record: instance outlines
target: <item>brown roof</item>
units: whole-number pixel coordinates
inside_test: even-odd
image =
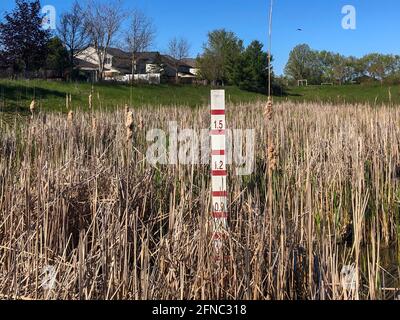
[[[126,52],[120,49],[116,48],[108,48],[106,52],[114,57],[124,59],[130,59],[131,55],[129,52]]]
[[[185,59],[181,59],[183,60],[181,61],[192,68],[197,68],[197,63],[196,59],[190,58],[183,58]]]
[[[113,56],[113,68],[117,69],[120,73],[130,74],[132,71],[132,54],[117,48],[108,48],[107,53]],[[162,55],[158,52],[143,52],[137,54],[137,60],[139,64],[141,60],[143,63],[152,63],[159,58],[164,65],[168,66],[165,73],[173,75],[172,69],[174,69],[177,62],[174,58],[168,55]],[[82,68],[93,69],[97,69],[97,66],[89,62],[79,59],[75,59],[76,67]],[[196,59],[185,58],[179,63],[180,67],[195,68],[196,64]]]
[[[96,69],[97,71],[98,67],[96,65],[81,59],[77,58],[74,59],[74,64],[79,68]]]

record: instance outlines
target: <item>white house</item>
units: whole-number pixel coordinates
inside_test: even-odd
[[[174,81],[177,73],[179,77],[187,83],[192,83],[196,77],[197,71],[194,67],[194,59],[185,59],[192,62],[191,64],[187,63],[183,60],[179,63],[174,59],[168,56],[162,55],[157,52],[145,52],[137,54],[134,78],[136,82],[143,82],[153,84],[160,84],[162,77],[168,81]],[[106,55],[103,79],[115,81],[128,82],[132,80],[132,54],[116,48],[109,48]],[[97,81],[99,78],[98,72],[99,60],[94,47],[88,47],[76,57],[77,68],[87,74],[92,81]],[[176,70],[176,65],[179,65],[178,70]]]

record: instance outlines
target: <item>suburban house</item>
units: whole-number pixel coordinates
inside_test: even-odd
[[[197,66],[197,62],[196,59],[190,58],[184,58],[182,61],[185,65],[189,67],[189,72],[195,75],[197,75],[199,74],[199,70]]]
[[[154,84],[159,84],[163,81],[171,82],[175,81],[176,75],[178,72],[179,81],[183,83],[194,83],[198,72],[196,68],[194,59],[185,59],[179,62],[170,56],[160,54],[159,52],[145,52],[137,54],[134,78],[135,82],[140,82]],[[106,55],[103,79],[107,81],[131,82],[132,78],[132,54],[116,48],[109,48]],[[79,71],[85,74],[87,79],[94,82],[98,81],[99,77],[98,70],[99,60],[93,47],[88,47],[77,56],[75,60],[76,66]]]

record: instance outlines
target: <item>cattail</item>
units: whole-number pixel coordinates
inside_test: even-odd
[[[272,171],[276,170],[277,166],[277,154],[276,149],[271,137],[272,133],[272,129],[269,125],[268,130],[268,156],[269,170]],[[271,121],[273,116],[273,105],[271,97],[268,97],[267,105],[266,105],[264,114],[266,122]]]
[[[92,130],[95,131],[97,127],[97,122],[95,117],[93,117],[92,120]]]
[[[92,109],[92,93],[90,93],[89,98],[89,109]]]
[[[269,169],[272,171],[276,170],[277,166],[277,153],[273,141],[270,141],[268,149],[268,157]]]
[[[32,115],[32,119],[34,114],[35,108],[36,103],[34,99],[33,99],[30,105],[30,111]]]
[[[272,120],[273,112],[273,106],[272,102],[271,97],[268,97],[267,105],[266,105],[264,113],[266,120],[270,121]]]
[[[70,110],[68,114],[67,120],[69,125],[71,126],[73,122],[73,118],[74,114],[72,110]]]
[[[143,119],[141,115],[140,114],[139,119],[138,129],[141,130],[143,129]]]
[[[126,120],[125,124],[126,128],[126,140],[129,141],[132,139],[133,135],[133,125],[134,121],[133,116],[133,112],[128,109],[126,109]]]

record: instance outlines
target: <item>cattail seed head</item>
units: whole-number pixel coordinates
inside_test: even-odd
[[[70,110],[68,114],[67,120],[69,125],[72,125],[73,121],[73,118],[74,114],[72,110]]]
[[[129,108],[124,110],[126,110],[126,119],[125,123],[126,129],[126,140],[129,141],[132,139],[133,135],[133,122],[134,124],[133,112],[128,110],[130,109]]]
[[[35,109],[35,107],[36,103],[34,99],[33,99],[30,105],[30,111],[32,115],[33,116]]]
[[[266,120],[270,121],[271,119],[272,121],[273,111],[273,105],[272,101],[270,97],[268,97],[267,105],[266,105],[264,113]]]
[[[89,97],[88,101],[89,99],[89,109],[92,109],[92,94],[90,94]]]
[[[269,169],[272,171],[276,170],[277,166],[277,154],[274,143],[271,141],[268,148],[268,157]]]
[[[141,115],[139,118],[139,122],[138,127],[141,131],[143,128],[143,119]]]
[[[126,120],[126,124],[125,122],[126,128],[132,128],[133,126],[133,113],[134,112],[130,111],[128,113],[127,111]]]
[[[93,117],[92,120],[92,130],[95,131],[97,127],[97,121],[95,117]]]

